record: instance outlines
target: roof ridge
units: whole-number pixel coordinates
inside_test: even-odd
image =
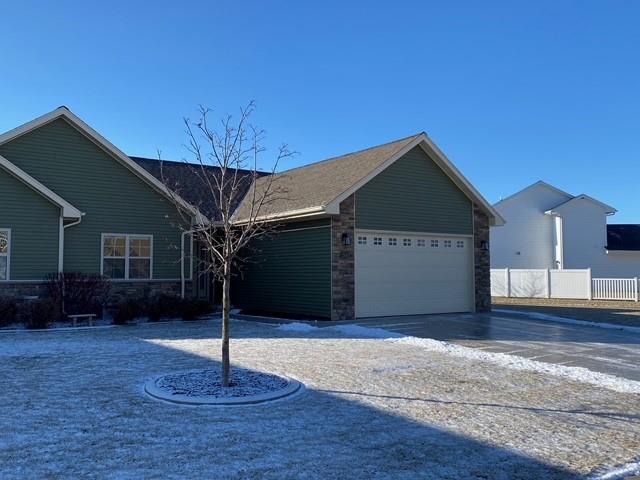
[[[419,133],[402,138],[394,140],[377,145],[339,155],[332,157],[285,170],[280,172],[275,172],[278,174],[285,174],[293,171],[302,169],[321,164],[326,163],[349,156],[358,154],[386,146],[396,143],[404,141],[408,141],[410,139],[414,139],[423,134],[424,132]]]
[[[189,161],[180,160],[160,159],[147,157],[133,156],[129,155],[129,159],[130,158],[135,161],[140,160],[152,162],[158,162],[174,164],[179,165],[188,165],[198,167],[202,166],[200,163],[188,162]],[[222,168],[216,165],[212,165],[202,164],[206,168],[219,169]],[[243,172],[253,172],[253,169],[237,169],[238,171]],[[262,172],[258,171],[258,173],[271,173],[269,172]]]

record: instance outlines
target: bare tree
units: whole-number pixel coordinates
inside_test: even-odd
[[[237,121],[229,114],[213,127],[209,120],[211,109],[200,106],[198,121],[184,120],[188,142],[186,146],[191,158],[183,160],[191,179],[188,185],[165,175],[162,160],[160,166],[162,182],[175,194],[174,203],[183,221],[182,231],[191,233],[206,252],[206,258],[197,259],[205,272],[222,282],[222,387],[228,387],[230,379],[230,357],[229,350],[231,294],[231,279],[256,251],[250,248],[253,241],[274,231],[276,225],[268,220],[270,210],[274,203],[286,198],[286,192],[280,181],[285,177],[275,174],[280,161],[295,154],[285,144],[281,145],[274,157],[270,171],[266,173],[258,170],[258,162],[264,152],[264,131],[256,128],[249,121],[256,107],[253,101],[241,110]],[[190,189],[192,198],[196,192],[199,200],[195,206],[208,218],[197,220],[194,226],[178,197],[184,189]],[[236,211],[242,203],[241,212]]]

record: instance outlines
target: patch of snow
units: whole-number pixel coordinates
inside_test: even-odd
[[[277,327],[278,330],[288,332],[307,333],[319,330],[319,328],[309,324],[305,323],[297,322],[287,323],[282,324]]]
[[[640,462],[632,462],[615,469],[607,471],[608,472],[593,477],[593,480],[612,480],[628,478],[633,478],[632,476],[640,475]]]
[[[570,324],[595,327],[599,328],[619,330],[627,331],[636,333],[640,333],[640,327],[607,323],[587,321],[574,319],[541,313],[520,310],[500,309],[492,309],[492,312],[504,314],[513,314],[524,315],[534,319]]]
[[[552,364],[525,358],[520,356],[509,354],[490,352],[458,345],[438,340],[413,337],[402,337],[404,338],[390,340],[396,342],[416,346],[435,352],[444,353],[467,359],[483,361],[499,365],[513,370],[530,371],[551,375],[589,384],[623,393],[640,393],[640,382],[626,379],[607,374],[592,371],[585,368]]]
[[[331,327],[327,329],[336,331],[348,336],[377,338],[382,339],[399,338],[404,337],[404,335],[379,328],[364,327],[356,324],[348,324],[344,325],[340,325]]]
[[[514,370],[529,371],[551,375],[593,385],[622,393],[640,393],[640,382],[590,370],[586,368],[553,364],[526,358],[512,354],[490,352],[432,339],[407,336],[379,328],[366,327],[355,324],[347,324],[323,328],[322,330],[337,332],[345,336],[366,337],[386,340],[421,347],[433,352],[444,353],[467,359],[492,363]],[[280,325],[278,330],[303,333],[319,332],[320,328],[300,322]]]

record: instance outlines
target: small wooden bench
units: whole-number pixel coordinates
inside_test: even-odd
[[[89,326],[93,326],[93,319],[97,316],[94,314],[76,314],[74,315],[68,315],[68,317],[72,320],[72,324],[74,327],[77,326],[77,322],[79,319],[82,320],[87,319],[88,321]]]

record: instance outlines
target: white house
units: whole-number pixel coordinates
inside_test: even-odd
[[[507,223],[499,228],[491,228],[491,268],[538,269],[576,269],[591,268],[594,277],[640,277],[640,225],[607,225],[607,217],[615,215],[616,209],[585,194],[574,196],[542,181],[539,181],[496,203],[494,207]]]

